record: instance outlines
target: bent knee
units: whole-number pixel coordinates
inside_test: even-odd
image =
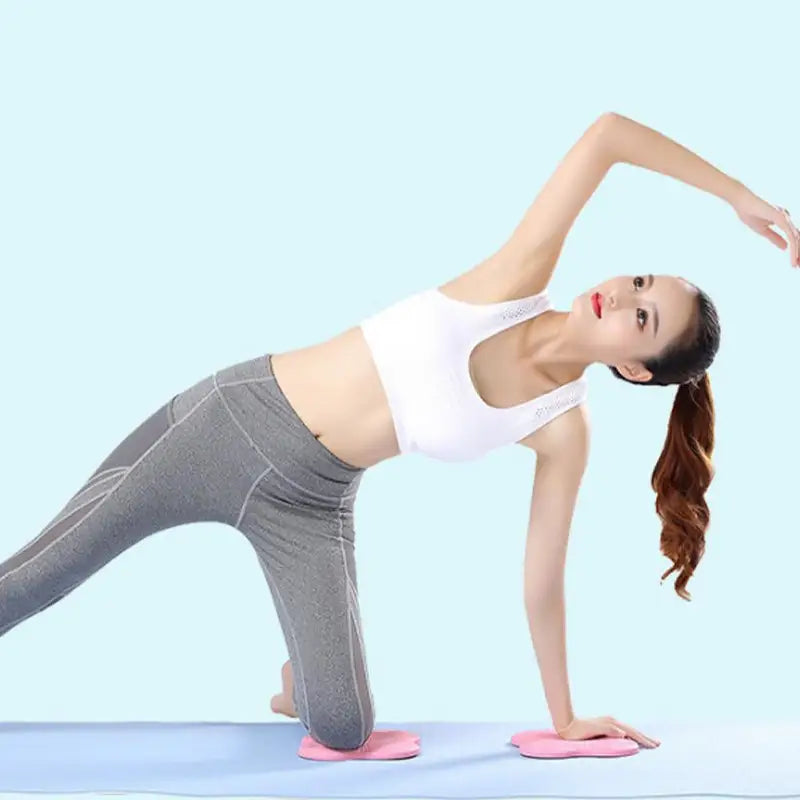
[[[311,727],[311,736],[318,742],[326,747],[336,750],[352,750],[360,748],[367,740],[372,732],[372,728],[353,725],[345,727],[325,728]]]
[[[312,737],[321,744],[331,749],[340,750],[352,750],[361,747],[371,735],[374,729],[374,717],[371,705],[362,710],[357,710],[353,713],[341,713],[341,708],[336,715],[312,716],[309,732]]]

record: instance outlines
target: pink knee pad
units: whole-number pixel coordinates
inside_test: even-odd
[[[538,758],[560,758],[584,756],[602,756],[607,757],[631,755],[638,752],[640,748],[636,742],[628,738],[602,737],[583,740],[565,740],[552,730],[529,730],[515,733],[511,739],[511,744],[520,748],[521,755]]]
[[[299,756],[307,759],[327,761],[354,760],[383,760],[407,758],[417,755],[420,751],[420,737],[414,733],[398,730],[375,730],[361,747],[353,750],[338,750],[329,748],[318,742],[309,735],[303,737],[298,752]]]

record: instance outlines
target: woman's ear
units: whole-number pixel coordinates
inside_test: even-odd
[[[652,377],[652,373],[644,367],[643,363],[637,362],[627,362],[616,366],[617,370],[627,379],[632,381],[641,382],[649,381]]]

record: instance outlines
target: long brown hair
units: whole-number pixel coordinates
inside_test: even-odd
[[[716,309],[709,296],[692,284],[697,292],[696,314],[686,333],[657,357],[644,363],[653,378],[645,382],[629,381],[614,367],[609,367],[615,376],[635,385],[678,385],[669,420],[665,442],[652,474],[651,484],[656,494],[655,509],[662,522],[660,551],[674,563],[661,577],[662,581],[673,572],[679,571],[674,587],[679,596],[686,600],[692,599],[685,587],[705,551],[705,536],[710,520],[710,512],[704,496],[714,476],[713,463],[715,411],[708,369],[716,354],[720,341],[720,326]]]
[[[661,577],[662,581],[674,571],[680,570],[674,585],[675,591],[686,600],[692,599],[685,586],[697,567],[705,549],[705,534],[710,521],[710,512],[704,496],[714,476],[714,467],[711,460],[714,446],[714,428],[715,414],[709,376],[706,372],[696,385],[692,382],[681,384],[675,395],[663,449],[652,474],[651,484],[656,494],[655,509],[662,522],[660,551],[674,563]]]

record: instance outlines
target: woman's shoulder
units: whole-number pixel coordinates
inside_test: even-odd
[[[588,406],[586,402],[581,402],[556,417],[521,440],[517,443],[534,450],[539,458],[567,460],[583,464],[588,456],[591,430]]]

